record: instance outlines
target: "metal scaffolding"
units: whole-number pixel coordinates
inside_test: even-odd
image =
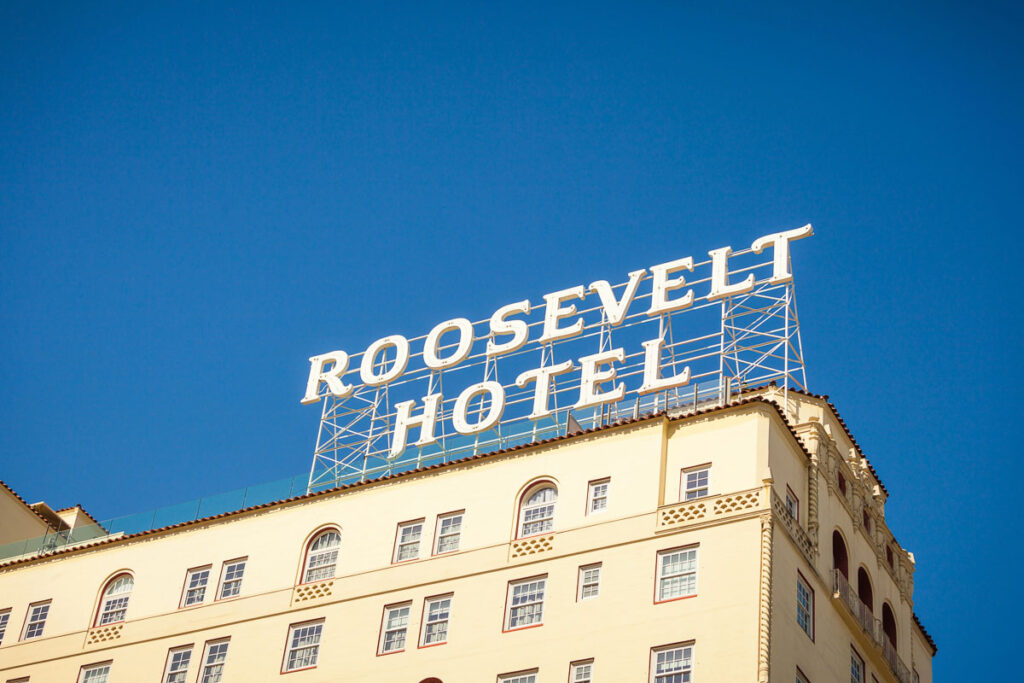
[[[623,400],[573,413],[584,429],[669,408],[682,413],[726,402],[744,389],[775,382],[787,403],[789,388],[807,389],[801,340],[792,279],[781,283],[772,280],[772,262],[747,249],[730,255],[730,277],[755,276],[752,290],[716,301],[697,295],[691,306],[667,313],[647,315],[651,293],[637,294],[620,324],[611,324],[596,294],[587,293],[577,314],[584,322],[581,334],[546,345],[537,341],[543,321],[543,306],[536,306],[528,316],[529,342],[513,352],[491,357],[481,347],[492,337],[488,319],[473,322],[474,342],[470,355],[458,365],[434,372],[421,363],[424,336],[409,339],[412,351],[407,371],[393,381],[377,387],[359,383],[357,367],[342,376],[357,386],[346,399],[323,394],[321,419],[308,484],[309,490],[318,490],[529,443],[564,433],[564,426],[579,389],[579,369],[551,378],[550,415],[535,421],[529,418],[534,390],[514,383],[520,372],[619,347],[624,349],[624,362],[616,364],[616,382],[625,381],[627,390]],[[456,396],[466,385],[487,380],[501,383],[507,396],[503,419],[492,429],[469,437],[455,432],[450,420]],[[416,411],[422,410],[424,396],[441,392],[435,432],[436,442],[420,447],[411,442],[398,457],[390,457],[397,403],[413,399]],[[662,339],[661,372],[668,377],[690,367],[690,384],[644,396],[637,393],[644,366],[643,340]],[[702,292],[712,278],[700,275],[712,262],[695,263],[686,287]],[[382,371],[395,362],[394,353],[382,352],[373,366]],[[470,414],[484,415],[490,404],[479,400],[470,403]],[[621,298],[629,282],[611,287],[616,296]],[[444,351],[456,346],[452,343],[440,346]],[[357,366],[361,354],[351,355]]]

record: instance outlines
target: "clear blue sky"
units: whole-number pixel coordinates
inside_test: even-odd
[[[356,350],[385,333],[421,334],[448,317],[484,318],[498,305],[599,278],[621,281],[627,271],[812,222],[819,234],[794,246],[798,297],[811,390],[830,394],[892,493],[887,516],[898,538],[918,559],[916,610],[940,644],[940,677],[1006,680],[1019,626],[1021,460],[1019,447],[1021,366],[1020,256],[1022,11],[1008,3],[808,3],[695,6],[690,3],[491,4],[275,3],[106,4],[5,2],[0,11],[0,476],[27,498],[63,506],[80,502],[100,518],[120,515],[308,470],[320,412],[300,404],[310,355],[336,348]]]

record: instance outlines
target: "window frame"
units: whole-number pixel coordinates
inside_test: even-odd
[[[226,661],[229,650],[230,637],[207,640],[204,644],[203,654],[201,659],[196,683],[205,683],[204,678],[208,668],[219,664],[221,667],[221,679],[223,682],[223,672],[226,667]],[[209,663],[210,653],[211,648],[221,645],[222,644],[229,646],[225,649],[223,662],[219,662],[212,664]]]
[[[435,525],[434,541],[432,547],[432,555],[436,556],[454,553],[461,551],[461,539],[465,516],[465,509],[437,515]],[[451,550],[441,550],[442,531],[443,521],[460,516],[459,529],[457,536],[457,547]],[[450,533],[446,536],[454,535]]]
[[[711,481],[710,472],[712,468],[712,463],[708,462],[683,468],[680,475],[680,489],[679,502],[687,502],[710,496],[710,485]],[[689,474],[696,474],[705,470],[707,474],[705,486],[697,486],[692,489],[690,489],[687,481]],[[703,491],[703,494],[688,498],[688,494],[691,490],[696,491]]]
[[[859,653],[851,644],[850,649],[851,658],[850,659],[850,667],[851,683],[855,683],[855,679],[852,677],[853,673],[853,667],[854,663],[859,663],[860,671],[860,679],[857,683],[867,683],[867,672],[864,658]]]
[[[340,548],[342,540],[341,528],[334,526],[325,526],[317,530],[309,539],[304,550],[299,585],[316,583],[331,580],[337,577],[337,568],[340,557]],[[333,565],[323,565],[313,569],[321,569],[327,566],[334,566],[331,576],[309,580],[310,564],[314,552],[318,555],[327,554],[335,552]],[[332,546],[326,549],[313,550],[314,544],[322,537],[332,532],[338,535],[338,541],[337,546]]]
[[[52,606],[52,598],[47,600],[37,601],[29,604],[27,610],[22,630],[20,635],[19,642],[41,638],[45,629],[45,624],[49,616],[50,610]],[[45,607],[46,607],[45,613],[41,621],[36,622],[31,620],[33,609],[39,607]],[[41,624],[40,629],[38,634],[30,636],[28,634],[31,625],[37,623]]]
[[[206,601],[207,594],[210,584],[210,579],[212,572],[212,563],[194,567],[187,569],[179,602],[178,609],[192,608],[203,605]],[[190,587],[190,581],[193,576],[201,573],[206,572],[205,582],[200,586],[193,588]],[[196,602],[190,603],[186,603],[190,593],[202,589],[202,598]]]
[[[281,674],[284,674],[313,669],[317,668],[319,661],[319,650],[322,643],[325,618],[321,618],[302,622],[298,622],[290,624],[286,633],[286,639],[281,667]],[[317,636],[317,642],[313,645],[308,645],[301,647],[292,647],[293,636],[296,629],[320,626]],[[307,649],[314,649],[313,658],[313,663],[309,665],[293,668],[288,668],[289,658],[290,653],[296,650],[304,650]]]
[[[657,655],[660,653],[679,649],[681,650],[690,649],[690,664],[689,671],[692,681],[695,664],[695,654],[696,648],[694,640],[690,640],[661,646],[652,647],[650,651],[649,664],[649,674],[648,679],[649,683],[657,683],[658,679],[657,666]],[[669,672],[668,676],[675,673],[688,673],[685,669],[678,672]]]
[[[593,658],[586,659],[570,662],[568,683],[593,683],[594,677],[595,659]],[[584,679],[578,679],[575,677],[578,667],[589,666],[590,670],[589,675]]]
[[[248,563],[248,556],[223,561],[215,595],[214,602],[218,601],[235,599],[241,596],[241,586]],[[242,564],[242,575],[235,579],[225,580],[227,574],[228,568],[238,564]],[[227,583],[238,583],[238,592],[229,596],[224,596],[223,593]]]
[[[699,577],[700,549],[699,543],[695,543],[682,546],[657,551],[656,556],[656,561],[654,591],[654,604],[660,604],[680,600],[693,598],[698,595]],[[694,559],[695,567],[693,571],[694,579],[694,591],[690,594],[667,598],[662,597],[661,585],[664,578],[662,571],[662,556],[679,552],[691,551],[692,550],[697,551]],[[678,576],[682,576],[690,572],[681,572]]]
[[[392,564],[397,564],[415,561],[421,559],[421,549],[423,537],[423,532],[425,524],[425,518],[421,518],[397,523],[392,560]],[[413,545],[413,541],[402,542],[402,533],[404,528],[410,528],[419,526],[419,534],[415,542],[416,552],[415,556],[407,558],[400,559],[401,550],[405,546]]]
[[[77,680],[80,683],[86,683],[86,675],[90,672],[101,668],[106,667],[106,677],[102,683],[108,683],[112,669],[113,659],[81,666]]]
[[[515,539],[523,539],[553,533],[555,527],[554,523],[556,514],[559,494],[557,485],[551,480],[545,479],[533,483],[527,487],[519,499],[517,507],[515,534]],[[532,520],[528,523],[534,524],[545,520],[549,522],[548,528],[534,533],[526,534],[523,529],[527,523],[524,513],[527,507],[527,500],[540,491],[551,488],[554,492],[554,499],[550,504],[552,508],[550,516],[536,520]],[[532,507],[540,507],[549,503],[536,504]]]
[[[503,633],[528,629],[543,626],[544,622],[544,605],[547,594],[547,586],[548,574],[543,574],[515,580],[510,580],[507,585],[506,603],[504,612]],[[542,593],[541,599],[538,601],[540,605],[540,617],[539,622],[515,627],[511,626],[512,618],[513,600],[515,593],[515,588],[520,585],[528,584],[534,582],[543,582]],[[521,608],[525,605],[520,605],[516,608]],[[528,604],[537,604],[535,601]]]
[[[605,513],[609,510],[610,498],[609,494],[611,477],[606,477],[588,482],[588,486],[586,510],[585,516],[589,516],[598,514]],[[595,500],[604,500],[604,507],[597,509],[593,508]],[[603,496],[595,496],[596,488],[603,485],[605,487]]]
[[[806,633],[813,643],[815,640],[815,633],[816,629],[815,618],[815,605],[816,597],[814,589],[798,569],[797,574],[796,607],[797,607],[797,623],[801,630]],[[809,631],[800,624],[801,605],[800,600],[800,589],[801,585],[805,588],[809,596],[809,613],[808,617],[809,623]]]
[[[798,524],[800,521],[800,499],[793,491],[790,486],[786,485],[786,492],[785,509]],[[791,499],[793,503],[793,510],[790,509],[790,503]]]
[[[581,602],[598,598],[600,594],[603,571],[603,562],[597,562],[585,565],[581,565],[578,569],[577,596],[577,602]],[[585,581],[585,575],[587,571],[597,570],[597,580],[589,583]],[[585,596],[584,591],[587,585],[592,585],[596,586],[596,591],[593,595]]]
[[[442,595],[431,596],[424,599],[421,614],[420,632],[418,646],[419,649],[438,646],[447,644],[449,640],[451,624],[451,617],[454,605],[454,593],[440,594]],[[438,642],[430,643],[426,643],[427,630],[427,626],[432,623],[438,623],[428,621],[429,617],[429,604],[448,599],[449,603],[447,617],[444,621],[446,624],[444,640]]]
[[[0,625],[0,645],[2,645],[3,641],[10,626],[10,618],[12,613],[12,609],[11,607],[0,610],[0,621],[3,621]]]
[[[192,655],[194,648],[194,643],[169,648],[161,681],[161,683],[167,683],[170,676],[176,673],[185,673],[184,683],[188,683],[189,677],[188,673],[191,667]],[[189,653],[188,659],[184,671],[172,671],[171,667],[174,655],[177,653],[186,651]]]
[[[134,591],[134,575],[130,572],[122,571],[111,577],[102,587],[99,600],[93,622],[92,628],[95,628],[125,622],[131,595]],[[127,593],[127,601],[123,608],[125,613],[124,618],[117,620],[103,622],[104,615],[108,612],[106,603],[108,599],[107,594],[111,587],[123,577],[132,579],[132,588]],[[111,599],[120,599],[123,595],[122,593]]]
[[[536,683],[537,677],[539,674],[539,668],[529,669],[497,675],[497,683],[511,683],[517,679],[520,679],[529,676],[533,676],[533,683]]]
[[[405,651],[408,647],[409,643],[409,628],[411,620],[411,610],[413,603],[412,599],[402,602],[385,605],[383,609],[378,641],[377,656],[382,656],[400,653]],[[405,633],[403,643],[401,649],[390,650],[384,651],[387,633],[399,630],[397,629],[387,629],[389,613],[393,610],[398,610],[406,607],[408,611],[406,621],[402,629]]]

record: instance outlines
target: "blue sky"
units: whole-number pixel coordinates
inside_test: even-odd
[[[997,657],[1015,645],[1016,604],[1003,590],[1016,585],[1023,525],[1016,502],[1023,470],[1012,431],[1023,418],[1012,394],[1021,383],[1018,201],[1021,194],[1021,8],[997,3],[790,3],[783,6],[649,2],[612,4],[303,3],[301,7],[246,3],[102,4],[7,2],[0,9],[0,448],[3,478],[27,498],[63,506],[81,502],[99,517],[111,517],[307,471],[320,412],[300,404],[310,355],[335,348],[359,349],[383,334],[419,335],[449,317],[484,318],[499,305],[600,278],[621,281],[627,271],[812,222],[818,235],[794,245],[797,292],[811,390],[830,394],[892,494],[886,515],[899,540],[917,556],[916,609],[941,646],[936,665],[943,678],[965,670],[981,681],[1012,671]]]

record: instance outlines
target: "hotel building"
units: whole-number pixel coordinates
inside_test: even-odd
[[[0,560],[0,681],[88,683],[258,681],[380,681],[413,683],[796,682],[930,683],[936,647],[913,612],[914,559],[892,535],[885,516],[886,489],[827,397],[769,388],[745,392],[740,400],[691,412],[664,411],[519,447],[304,495],[137,534],[106,535],[48,550],[45,544]],[[81,507],[54,511],[43,504],[29,505],[8,488],[0,490],[0,544],[95,524]]]

